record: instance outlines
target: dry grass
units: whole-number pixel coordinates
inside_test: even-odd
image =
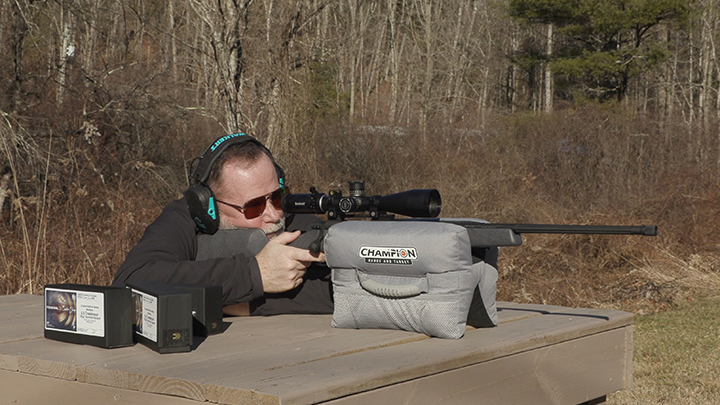
[[[635,322],[634,355],[634,383],[632,388],[609,396],[607,404],[713,404],[720,403],[720,326],[720,297],[683,301],[674,310],[654,315],[637,317]]]
[[[347,180],[365,179],[368,194],[388,194],[411,188],[438,188],[443,196],[443,217],[480,217],[494,222],[659,225],[660,235],[654,238],[631,236],[526,235],[523,247],[502,249],[500,263],[499,297],[506,300],[575,306],[608,307],[647,313],[661,311],[695,294],[717,292],[720,225],[715,219],[720,213],[716,162],[695,156],[679,144],[689,130],[628,114],[626,110],[593,106],[548,116],[496,117],[491,129],[474,133],[450,128],[437,128],[424,135],[410,129],[330,125],[313,130],[307,144],[295,145],[297,153],[282,158],[296,191],[303,192],[312,184],[324,192],[333,187],[347,191]]]
[[[158,200],[167,190],[165,169],[137,162],[124,163],[117,171],[107,171],[109,164],[93,154],[97,152],[92,143],[80,143],[71,148],[60,139],[48,137],[46,151],[37,146],[30,135],[19,122],[0,122],[0,132],[3,140],[0,146],[1,156],[14,175],[1,216],[3,225],[0,229],[0,293],[7,294],[25,293],[38,294],[42,292],[42,286],[49,283],[109,284],[117,268],[131,247],[139,238],[145,226],[159,213],[161,206]]]
[[[443,217],[482,217],[493,222],[659,225],[659,237],[584,235],[526,235],[523,247],[501,249],[498,299],[580,307],[603,307],[637,312],[635,388],[612,396],[610,403],[713,403],[719,401],[718,300],[698,301],[698,297],[720,295],[720,205],[720,178],[716,159],[689,154],[698,132],[611,109],[592,107],[546,116],[492,117],[487,130],[468,132],[461,128],[429,128],[426,134],[412,128],[367,127],[327,122],[306,129],[302,144],[293,144],[275,157],[284,166],[296,193],[315,185],[321,192],[339,188],[347,191],[348,180],[365,180],[368,194],[389,194],[413,188],[438,188],[443,196]],[[186,186],[187,164],[219,130],[201,119],[182,121],[183,130],[162,128],[130,143],[127,137],[76,133],[70,124],[67,132],[53,135],[3,115],[0,121],[0,165],[12,169],[13,176],[0,217],[0,294],[40,293],[44,284],[70,282],[108,285],[124,257],[166,203],[179,196]],[[704,142],[717,152],[718,134],[706,134]]]
[[[549,116],[493,116],[486,130],[468,131],[462,128],[430,128],[424,133],[416,129],[353,125],[327,121],[308,128],[302,142],[275,156],[288,172],[290,183],[298,193],[315,186],[322,191],[347,188],[348,180],[365,180],[368,194],[388,194],[412,188],[438,188],[443,196],[443,217],[482,217],[494,222],[606,224],[659,224],[659,237],[617,236],[527,235],[523,246],[501,250],[499,299],[573,306],[610,307],[646,313],[661,311],[697,294],[717,292],[720,226],[715,219],[720,213],[716,163],[691,156],[676,143],[686,134],[667,124],[628,114],[625,109],[590,106]],[[178,197],[185,187],[187,164],[217,132],[204,118],[182,123],[193,131],[170,130],[154,136],[145,155],[138,155],[138,145],[100,133],[87,124],[80,135],[32,133],[28,125],[3,115],[1,160],[15,174],[0,218],[0,293],[38,292],[46,282],[74,282],[106,284],[147,225],[167,202]],[[170,147],[165,151],[155,145],[161,142]],[[652,141],[636,134],[653,134]]]

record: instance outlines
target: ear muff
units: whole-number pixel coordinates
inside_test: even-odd
[[[184,195],[190,214],[201,232],[209,234],[213,234],[218,230],[219,224],[218,212],[212,191],[203,184],[198,184],[189,187],[185,192]]]
[[[207,234],[215,234],[219,228],[219,211],[212,191],[206,183],[214,163],[229,146],[246,142],[253,142],[265,149],[271,158],[278,176],[279,185],[285,186],[285,175],[283,170],[274,160],[269,150],[258,140],[243,133],[237,133],[218,138],[208,147],[198,159],[198,163],[189,178],[190,186],[184,193],[185,200],[190,214],[200,231]]]

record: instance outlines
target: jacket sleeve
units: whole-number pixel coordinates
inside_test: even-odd
[[[223,305],[249,301],[263,296],[262,280],[256,258],[242,255],[196,261],[197,243],[196,227],[186,207],[184,200],[180,199],[173,202],[167,206],[156,220],[147,227],[143,236],[136,246],[131,250],[117,272],[113,284],[121,286],[129,282],[154,281],[173,283],[217,285],[221,285],[223,290]]]

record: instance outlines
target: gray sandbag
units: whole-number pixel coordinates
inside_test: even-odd
[[[475,312],[471,318],[475,321],[473,326],[497,326],[497,313],[495,302],[497,270],[484,262],[472,263],[471,248],[467,230],[460,225],[428,221],[346,221],[330,227],[324,243],[327,263],[332,270],[333,291],[335,304],[332,325],[341,328],[374,328],[413,331],[436,337],[457,339],[464,335],[471,306]]]

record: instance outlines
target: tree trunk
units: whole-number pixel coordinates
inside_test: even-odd
[[[356,89],[357,75],[357,69],[359,54],[361,54],[363,45],[362,38],[358,38],[357,26],[357,7],[358,5],[356,0],[352,0],[349,4],[350,22],[350,29],[351,39],[354,39],[358,41],[358,45],[356,49],[352,46],[351,54],[351,58],[349,58],[350,68],[349,76],[348,78],[350,86],[349,115],[352,121],[355,116]]]
[[[167,9],[168,18],[167,20],[168,26],[167,30],[168,34],[168,46],[166,52],[166,61],[167,67],[170,71],[174,83],[178,83],[177,51],[176,35],[175,28],[176,24],[175,19],[175,8],[174,6],[175,0],[168,0]],[[177,96],[177,87],[175,87],[174,92]]]
[[[384,79],[383,69],[382,68],[385,64],[385,59],[381,53],[385,48],[385,41],[387,24],[381,24],[375,36],[375,51],[367,69],[368,79],[368,89],[365,99],[369,100],[372,93],[374,92],[376,96],[375,98],[374,119],[377,120],[378,115],[381,104],[384,101],[381,97],[380,87],[381,83]],[[368,32],[372,32],[373,28],[368,29],[370,26],[371,18],[376,12],[377,5],[373,4],[366,12],[366,21],[364,31]]]
[[[448,88],[448,96],[452,101],[449,119],[451,124],[458,110],[464,110],[463,106],[465,98],[466,89],[465,84],[467,73],[472,67],[472,60],[465,49],[465,43],[463,40],[471,35],[475,34],[475,25],[477,18],[477,7],[472,7],[472,12],[468,12],[468,8],[472,5],[462,3],[458,8],[457,19],[455,25],[455,34],[452,48],[455,55],[455,66],[450,66],[451,78]]]
[[[690,31],[689,36],[689,41],[690,45],[689,50],[689,64],[687,82],[687,88],[686,95],[688,102],[688,125],[691,131],[693,130],[692,126],[694,122],[695,112],[695,102],[694,98],[695,94],[694,80],[695,76],[695,61],[693,37],[692,31]]]
[[[399,57],[397,47],[398,35],[397,31],[396,2],[395,0],[387,0],[388,14],[388,19],[390,27],[390,37],[389,41],[390,55],[390,82],[391,90],[389,112],[388,120],[391,126],[395,127],[397,114],[399,75]]]
[[[74,45],[71,49],[71,25],[70,20],[72,16],[65,9],[64,4],[60,3],[60,38],[61,47],[59,57],[58,77],[57,81],[56,100],[57,105],[60,106],[63,100],[66,84],[67,68],[68,59],[74,51]]]
[[[510,110],[514,113],[516,109],[517,67],[513,63],[509,63],[506,83],[506,99],[510,106]],[[510,40],[511,44],[511,54],[514,55],[519,51],[519,38],[518,40],[519,33],[517,28],[513,27],[510,34],[511,36]]]
[[[427,124],[433,109],[432,102],[432,97],[435,62],[435,17],[434,2],[430,0],[418,0],[418,8],[423,36],[422,51],[425,57],[425,62],[423,74],[421,96],[422,100],[421,111],[421,120],[420,125],[422,133],[422,142],[426,141],[427,131]]]
[[[271,71],[265,73],[271,76],[269,79],[270,90],[263,107],[267,113],[268,118],[267,127],[267,137],[265,140],[266,145],[272,150],[281,149],[277,139],[278,125],[278,105],[281,89],[281,85],[279,80],[275,76],[279,74],[279,69],[271,69]],[[265,11],[265,45],[271,55],[277,54],[273,50],[271,38],[273,16],[274,0],[263,0]],[[284,60],[269,61],[269,64],[276,63],[282,64]],[[288,56],[282,53],[280,59]]]
[[[246,28],[247,7],[253,0],[238,1],[228,0],[219,0],[215,2],[188,2],[209,30],[204,40],[209,44],[209,48],[212,55],[213,80],[217,85],[217,94],[224,107],[224,130],[228,133],[244,130],[252,133],[252,128],[245,128],[250,125],[250,121],[244,119],[242,108],[242,94],[245,81],[243,43]]]
[[[546,45],[546,60],[544,64],[544,111],[549,114],[553,109],[553,76],[550,67],[550,63],[553,53],[553,24],[547,24]]]
[[[272,28],[272,15],[274,3],[274,0],[265,0],[263,1],[265,8],[265,22],[266,38],[266,42],[269,46],[271,36]]]
[[[480,111],[480,120],[481,128],[484,130],[486,126],[486,120],[488,108],[488,104],[489,80],[489,75],[490,71],[489,67],[485,67],[483,71],[483,80],[482,87],[479,105]]]
[[[667,116],[670,120],[674,119],[675,107],[676,89],[678,84],[678,78],[677,73],[679,56],[675,53],[671,57],[670,70],[668,80],[666,87],[668,89],[667,112]],[[678,35],[674,34],[676,42],[678,39]]]
[[[10,50],[13,63],[13,79],[11,89],[10,110],[16,114],[20,108],[22,100],[23,64],[23,44],[28,28],[21,5],[25,6],[25,1],[12,1],[10,9],[11,30],[10,39]]]

